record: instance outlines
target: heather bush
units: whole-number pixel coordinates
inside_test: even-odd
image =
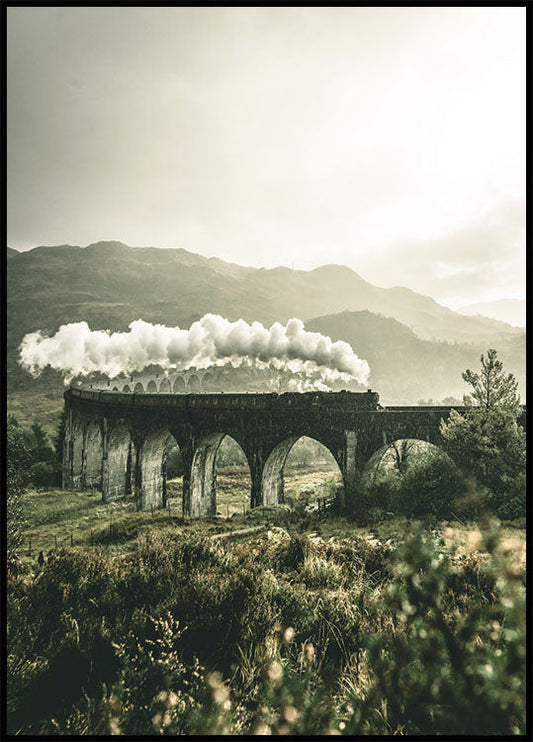
[[[467,554],[445,548],[438,532],[416,527],[399,547],[368,537],[323,538],[275,529],[242,542],[221,542],[181,535],[143,539],[131,554],[108,556],[100,546],[58,551],[55,560],[31,579],[15,579],[9,595],[8,720],[10,732],[24,734],[194,734],[411,734],[523,733],[525,728],[525,631],[524,574],[509,558],[493,530],[487,528],[480,551]]]
[[[455,597],[471,585],[453,578],[456,571],[448,553],[426,534],[420,532],[397,551],[396,575],[385,594],[385,599],[395,618],[396,627],[393,632],[367,636],[365,644],[374,679],[364,695],[352,698],[353,715],[346,722],[346,731],[380,734],[525,734],[525,600],[523,591],[518,589],[521,573],[498,553],[494,534],[488,533],[485,542],[492,559],[479,573],[497,571],[497,580],[489,580],[461,610]],[[464,582],[465,570],[463,565],[459,569]]]

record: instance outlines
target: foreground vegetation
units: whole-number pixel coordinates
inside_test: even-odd
[[[27,557],[21,574],[11,578],[9,596],[8,718],[11,734],[246,734],[250,733],[345,734],[520,734],[525,732],[525,673],[524,530],[508,527],[503,531],[488,520],[481,528],[453,523],[428,524],[392,518],[369,529],[354,526],[343,517],[278,509],[229,519],[153,520],[149,513],[128,516],[135,522],[109,529],[103,521],[94,545],[59,546],[42,568]],[[215,532],[263,524],[265,529],[231,538],[211,538]]]

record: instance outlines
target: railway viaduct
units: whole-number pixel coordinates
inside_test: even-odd
[[[69,489],[99,488],[105,502],[134,492],[137,510],[166,507],[165,450],[171,435],[180,447],[184,467],[183,486],[183,515],[194,516],[216,513],[216,454],[223,437],[229,434],[241,447],[249,464],[251,480],[250,507],[283,503],[283,467],[292,446],[303,435],[321,442],[332,454],[341,470],[346,497],[355,496],[359,474],[372,455],[395,440],[411,437],[438,445],[442,442],[439,426],[441,419],[447,418],[451,407],[380,407],[378,393],[323,392],[272,394],[223,394],[135,393],[70,387],[65,393],[65,434],[63,454],[63,487]]]
[[[116,391],[140,393],[177,393],[181,394],[215,392],[219,393],[253,387],[255,382],[260,389],[264,388],[265,376],[261,371],[251,366],[241,365],[235,368],[229,363],[219,366],[210,366],[206,368],[193,368],[177,371],[158,371],[154,369],[134,372],[130,375],[121,375],[112,379],[107,379],[103,376],[90,382],[86,380],[73,383],[80,388],[93,388],[111,391]]]

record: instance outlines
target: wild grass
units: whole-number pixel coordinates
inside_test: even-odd
[[[10,391],[7,396],[7,406],[8,414],[13,415],[22,427],[29,428],[36,420],[40,422],[45,430],[51,438],[55,439],[64,405],[62,395],[64,389],[60,382],[52,387],[48,387],[43,384],[36,384],[36,388],[29,387],[19,391]]]
[[[133,496],[104,504],[99,491],[30,490],[24,494],[24,547],[21,556],[24,563],[32,565],[41,549],[46,556],[51,549],[99,544],[112,554],[132,550],[139,539],[145,539],[153,533],[175,535],[184,534],[207,536],[226,531],[233,531],[259,525],[283,526],[309,533],[313,532],[324,539],[341,540],[348,537],[396,545],[402,542],[414,522],[401,516],[390,517],[363,528],[338,515],[295,517],[290,508],[309,501],[307,494],[311,481],[317,497],[327,496],[331,486],[331,474],[328,469],[309,472],[294,470],[287,475],[286,490],[302,495],[291,499],[286,508],[260,508],[250,511],[247,486],[248,470],[242,467],[228,467],[218,473],[218,516],[190,519],[182,517],[181,479],[171,480],[167,486],[168,509],[137,513]],[[447,547],[465,555],[479,552],[480,538],[477,524],[457,521],[442,521],[435,524],[435,532],[440,535]],[[519,567],[524,567],[526,558],[526,533],[524,523],[516,521],[501,525],[500,532],[502,541]]]
[[[24,494],[24,507],[25,519],[23,560],[29,565],[42,549],[46,556],[52,548],[75,547],[99,543],[112,553],[133,549],[137,540],[150,535],[153,531],[162,535],[186,533],[201,535],[208,535],[227,530],[237,530],[278,518],[280,514],[262,508],[250,513],[249,494],[249,473],[247,467],[227,467],[219,471],[217,486],[218,517],[192,519],[182,518],[182,478],[172,480],[167,483],[167,509],[147,512],[137,512],[133,495],[105,504],[99,491],[36,490],[32,489]],[[296,471],[287,478],[292,491],[308,488],[311,477],[317,492],[327,493],[329,470],[310,472]],[[297,496],[291,502],[298,502]]]
[[[32,553],[23,554],[25,571],[10,580],[8,602],[8,721],[10,733],[63,735],[258,734],[328,735],[333,734],[523,734],[525,730],[525,531],[518,523],[501,526],[488,519],[480,524],[455,521],[421,523],[402,518],[387,518],[363,528],[342,516],[287,507],[184,520],[179,510],[179,481],[169,487],[170,510],[136,513],[132,498],[103,504],[99,492],[31,491],[25,494],[26,538],[32,538]],[[245,471],[219,472],[219,486],[238,502]],[[289,485],[305,499],[310,475],[300,470]],[[228,539],[212,540],[211,535],[260,525],[262,530]],[[57,536],[58,547],[41,570],[36,563],[37,551],[54,549]],[[327,491],[330,472],[323,472],[319,492]]]

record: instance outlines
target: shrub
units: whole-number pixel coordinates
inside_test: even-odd
[[[507,520],[511,520],[524,517],[526,513],[526,490],[527,478],[525,466],[520,470],[516,471],[512,476],[506,475],[502,471],[500,481],[493,489],[488,489],[485,496],[485,506],[498,517]]]
[[[465,484],[462,474],[449,457],[436,450],[430,450],[422,455],[410,455],[402,467],[402,471],[392,468],[381,471],[363,491],[363,501],[370,513],[372,508],[382,513],[391,512],[413,518],[430,516],[438,518],[450,517],[454,500],[465,492]]]
[[[408,517],[414,517],[433,516],[437,518],[449,517],[451,512],[454,500],[464,491],[464,480],[456,466],[446,457],[441,457],[434,455],[419,463],[410,465],[401,478],[393,500],[391,504],[397,508],[398,512]]]
[[[29,479],[34,486],[40,488],[52,487],[60,483],[60,477],[57,468],[54,464],[42,461],[38,461],[30,466],[28,472]]]
[[[454,567],[449,555],[426,533],[419,531],[398,552],[395,578],[386,594],[383,610],[393,612],[397,629],[392,633],[367,635],[365,643],[374,678],[364,696],[354,696],[351,700],[354,711],[346,726],[347,732],[381,734],[525,734],[525,597],[517,586],[518,574],[513,566],[502,561],[496,550],[496,540],[490,533],[485,543],[493,559],[484,569],[497,571],[499,588],[491,594],[491,602],[487,604],[486,597],[471,599],[466,609],[460,610],[449,603]]]
[[[356,536],[336,540],[274,531],[240,543],[220,543],[184,535],[153,538],[129,554],[109,556],[102,549],[64,550],[32,580],[15,580],[9,594],[8,657],[9,731],[18,734],[180,735],[275,733],[300,735],[349,734],[523,734],[525,729],[525,626],[524,573],[509,560],[495,533],[486,529],[484,553],[456,554],[446,549],[438,534],[417,527],[397,550],[375,538]]]

